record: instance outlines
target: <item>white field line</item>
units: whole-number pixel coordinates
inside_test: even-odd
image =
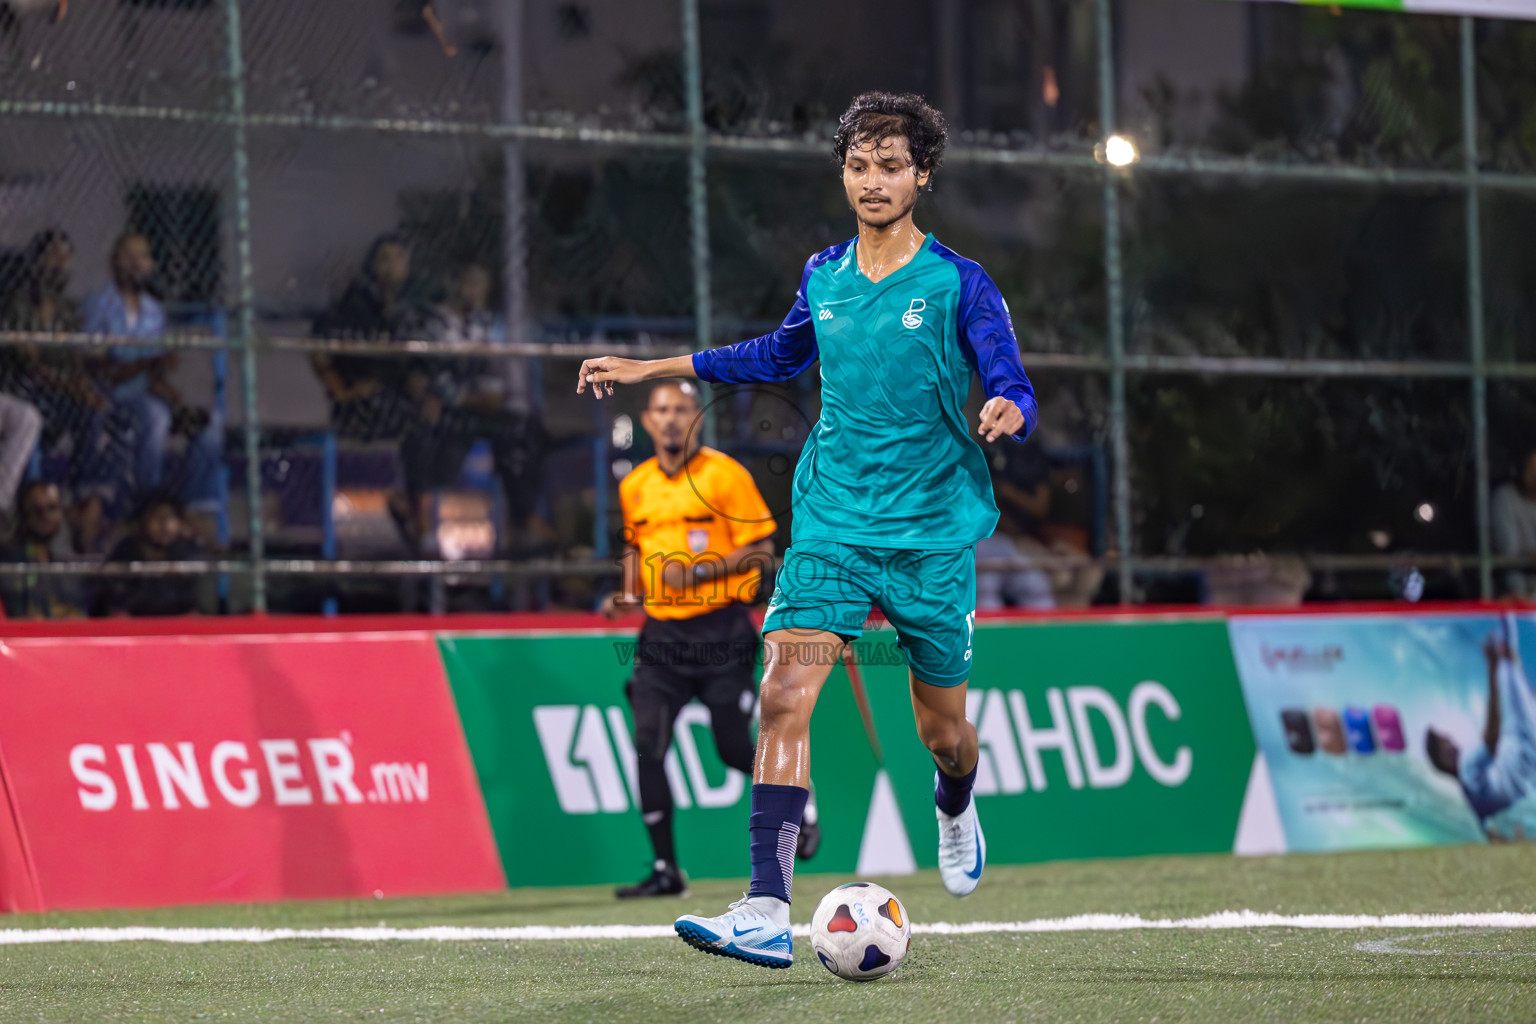
[[[165,928],[157,927],[0,929],[0,946],[69,942],[129,942],[148,941],[190,944],[222,942],[260,943],[294,939],[328,941],[545,941],[654,939],[674,936],[673,927],[665,925],[599,925],[589,926],[455,927],[444,926],[416,928],[366,927],[301,929],[267,928]],[[1293,928],[1321,930],[1469,928],[1536,929],[1536,914],[1494,913],[1359,915],[1286,915],[1245,911],[1229,911],[1198,917],[1179,919],[1148,919],[1133,915],[1096,914],[1026,921],[913,924],[912,931],[918,935],[956,935],[1154,930],[1223,930],[1259,928]],[[798,924],[793,930],[796,937],[807,937],[810,927]]]
[[[1446,950],[1434,948],[1404,947],[1404,943],[1451,937],[1464,938],[1467,932],[1450,932],[1428,931],[1402,936],[1360,941],[1353,945],[1354,950],[1371,954],[1433,956],[1458,956],[1496,958],[1526,958],[1536,955],[1531,951],[1491,950]]]

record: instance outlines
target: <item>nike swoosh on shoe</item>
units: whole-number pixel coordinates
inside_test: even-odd
[[[974,868],[965,872],[966,876],[974,880],[979,879],[983,871],[983,858],[980,844],[978,841],[976,852],[976,859]]]

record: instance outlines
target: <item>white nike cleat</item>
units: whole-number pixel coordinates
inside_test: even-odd
[[[951,817],[936,807],[939,835],[938,864],[943,884],[951,894],[962,897],[970,894],[977,887],[984,869],[986,846],[973,798],[961,815]]]
[[[789,922],[789,904],[772,897],[744,897],[732,904],[726,913],[717,917],[683,916],[675,920],[675,930],[687,943],[705,952],[771,968],[789,968],[793,962],[792,937]]]

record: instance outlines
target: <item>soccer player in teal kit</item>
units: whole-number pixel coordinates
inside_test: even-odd
[[[975,889],[984,868],[985,842],[971,797],[978,757],[977,736],[964,714],[975,609],[975,543],[990,535],[998,519],[985,458],[962,416],[972,374],[979,374],[986,394],[977,432],[990,443],[1005,435],[1021,442],[1036,425],[1037,409],[1003,298],[984,270],[913,226],[913,207],[938,165],[947,136],[942,116],[917,96],[868,93],[857,97],[840,122],[835,148],[859,235],[810,257],[793,308],[778,331],[758,339],[680,357],[648,361],[606,357],[584,361],[576,389],[611,394],[613,385],[684,376],[725,383],[788,380],[821,360],[822,412],[796,467],[793,537],[763,624],[765,650],[749,825],[752,879],[748,893],[720,917],[679,917],[676,932],[696,948],[766,967],[792,965],[789,906],[796,835],[809,790],[809,718],[835,658],[820,656],[857,637],[872,603],[883,609],[907,658],[917,732],[935,760],[940,872],[947,890],[962,897]]]

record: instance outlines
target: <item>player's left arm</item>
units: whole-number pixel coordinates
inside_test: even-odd
[[[989,443],[1005,435],[1022,442],[1038,423],[1038,408],[1033,387],[1022,365],[1015,333],[1007,306],[995,284],[978,266],[963,278],[958,312],[958,335],[963,349],[980,377],[987,400],[980,413],[978,431]]]

